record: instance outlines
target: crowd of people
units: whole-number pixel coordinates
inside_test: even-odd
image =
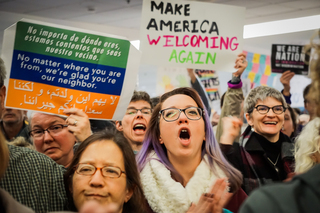
[[[235,62],[235,69],[221,104],[221,112],[216,131],[213,130],[211,108],[202,86],[192,69],[188,69],[192,87],[177,88],[152,100],[148,93],[143,91],[135,91],[122,119],[115,121],[99,121],[90,120],[84,111],[74,108],[66,109],[63,115],[57,115],[4,108],[6,89],[4,85],[6,74],[4,63],[0,57],[0,110],[1,114],[0,149],[0,212],[60,212],[73,211],[77,212],[132,213],[148,212],[163,213],[176,213],[267,212],[317,212],[320,207],[320,165],[320,127],[320,47],[316,44],[311,44],[317,57],[312,60],[311,67],[312,83],[304,89],[305,108],[310,116],[308,122],[299,122],[299,113],[291,106],[290,81],[295,73],[288,71],[283,73],[280,80],[284,88],[281,92],[265,85],[253,88],[245,98],[243,94],[241,76],[248,64],[244,53],[239,54]],[[245,118],[247,126],[243,128]]]

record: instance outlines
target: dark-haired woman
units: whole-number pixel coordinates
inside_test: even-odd
[[[108,130],[104,132],[94,134],[81,143],[65,175],[66,186],[68,193],[70,210],[79,210],[89,201],[95,200],[103,207],[115,206],[115,213],[125,212],[136,213],[143,212],[144,200],[140,179],[136,164],[134,155],[130,145],[123,135],[123,134],[115,130]]]

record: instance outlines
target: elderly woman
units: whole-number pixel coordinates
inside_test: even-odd
[[[114,208],[113,213],[127,212],[134,213],[138,213],[143,212],[144,200],[140,179],[135,160],[134,154],[130,145],[122,133],[111,130],[94,134],[81,143],[65,175],[65,180],[67,192],[69,199],[70,209],[75,211],[79,210],[89,202],[93,200],[97,201],[102,208]]]
[[[220,177],[228,179],[230,186],[230,191],[236,194],[230,202],[233,206],[227,206],[226,208],[236,212],[240,204],[246,196],[240,187],[242,179],[240,172],[230,165],[224,157],[219,148],[219,146],[215,139],[208,115],[200,98],[194,89],[186,88],[178,88],[161,96],[159,104],[154,109],[145,138],[143,146],[137,157],[138,165],[145,196],[148,202],[150,212],[168,212],[172,213],[177,212],[197,212],[196,206],[208,205],[208,210],[198,210],[198,212],[220,212],[216,208],[222,207],[226,200],[225,194],[218,193],[218,188],[223,188]],[[216,184],[211,189],[211,187],[215,182],[220,184]]]
[[[320,118],[318,117],[317,117],[311,121],[306,125],[301,133],[297,138],[295,142],[295,172],[298,173],[302,173],[307,171],[316,165],[320,163]]]
[[[48,156],[56,162],[61,165],[67,168],[70,164],[74,154],[73,148],[76,142],[80,142],[84,140],[91,135],[91,131],[90,124],[88,117],[84,111],[75,108],[65,109],[64,113],[70,115],[66,118],[59,115],[55,115],[38,112],[32,113],[31,118],[30,127],[31,129],[30,134],[34,144],[36,150]]]
[[[221,147],[225,155],[232,164],[242,172],[244,179],[243,188],[248,195],[254,189],[262,185],[277,181],[282,181],[286,179],[288,174],[293,172],[293,165],[294,159],[292,151],[294,147],[289,137],[282,133],[281,130],[284,124],[284,113],[288,107],[282,94],[275,89],[269,87],[261,86],[250,91],[244,102],[244,107],[245,115],[249,125],[241,136],[239,143],[234,143],[234,140],[237,136],[242,123],[238,118],[232,117],[226,117],[224,120],[224,130],[220,140]]]

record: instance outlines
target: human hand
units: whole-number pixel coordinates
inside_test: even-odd
[[[209,193],[202,194],[197,205],[193,203],[191,205],[187,212],[188,213],[221,213],[223,212],[223,208],[225,205],[229,200],[233,194],[226,191],[228,185],[225,179],[226,178],[219,178],[212,187]]]
[[[188,73],[192,83],[194,83],[196,80],[196,76],[194,72],[194,69],[188,68],[187,69]]]
[[[66,120],[67,125],[68,123],[68,128],[75,136],[77,140],[77,141],[81,142],[83,141],[92,134],[91,129],[90,122],[88,117],[86,113],[79,109],[75,108],[68,108],[70,109],[65,109],[64,112],[65,114],[69,115],[67,119]]]
[[[280,78],[280,81],[284,87],[283,93],[285,96],[289,96],[290,94],[290,81],[293,77],[295,74],[296,73],[289,71],[291,70],[286,70],[288,71],[283,72]]]
[[[213,114],[211,120],[211,124],[212,126],[216,126],[218,124],[220,116],[220,115],[216,113],[218,112],[213,112],[215,113]]]
[[[237,77],[239,76],[240,77],[242,73],[243,73],[246,68],[248,64],[247,60],[246,59],[246,55],[244,53],[240,53],[237,58],[235,62],[235,64],[234,68],[238,70],[232,74]]]
[[[211,213],[213,198],[214,195],[212,194],[205,193],[203,194],[202,194],[197,205],[193,203],[191,205],[187,212],[188,213]]]
[[[230,117],[225,117],[222,119],[223,125],[223,132],[221,137],[220,138],[220,142],[221,144],[232,145],[235,139],[239,134],[241,129],[242,124],[243,124],[242,120],[236,117],[228,116]]]
[[[229,201],[233,195],[233,193],[229,193],[227,190],[227,189],[229,186],[226,179],[224,178],[218,178],[210,191],[214,196],[213,199],[213,203],[211,211],[213,213],[221,213],[223,212],[223,208]]]

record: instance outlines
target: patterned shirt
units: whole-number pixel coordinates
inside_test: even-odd
[[[27,148],[8,145],[10,154],[10,159],[8,167],[4,175],[0,181],[0,187],[10,193],[13,198],[37,212],[61,211],[65,209],[67,199],[63,179],[63,175],[65,171],[64,167],[56,163],[51,159],[45,155],[33,150]]]

